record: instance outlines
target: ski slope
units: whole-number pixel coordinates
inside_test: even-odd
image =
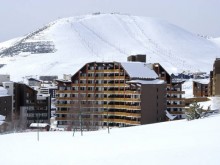
[[[19,165],[37,165],[41,164],[52,165],[59,165],[63,164],[68,165],[104,165],[123,165],[121,164],[132,165],[136,164],[141,165],[151,164],[149,165],[176,165],[205,165],[209,164],[214,165],[219,165],[220,159],[219,155],[220,151],[220,145],[219,141],[220,133],[220,116],[216,115],[207,118],[190,121],[185,120],[169,122],[124,128],[111,129],[109,135],[106,130],[94,132],[84,132],[82,137],[78,131],[73,138],[72,132],[40,132],[39,137],[40,141],[37,141],[37,132],[23,133],[15,133],[4,135],[0,135],[0,156],[0,163],[6,165],[10,165],[14,164]]]
[[[0,58],[0,64],[7,64],[0,69],[0,74],[11,74],[11,80],[22,80],[22,77],[30,76],[49,75],[57,75],[61,78],[63,74],[73,74],[87,62],[98,61],[113,61],[126,62],[128,55],[139,54],[147,54],[147,63],[159,62],[170,73],[174,73],[186,71],[196,72],[201,71],[209,72],[212,68],[214,59],[220,55],[220,48],[211,40],[200,37],[174,25],[162,20],[153,18],[135,16],[118,14],[101,14],[97,15],[88,15],[61,19],[50,23],[44,27],[33,32],[24,37],[20,42],[25,43],[43,42],[48,41],[54,44],[56,52],[52,53],[32,54],[23,50],[18,55],[11,57],[4,57]],[[4,43],[0,43],[0,53],[3,48]],[[17,44],[13,42],[10,45]]]

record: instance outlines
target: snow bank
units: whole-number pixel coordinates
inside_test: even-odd
[[[37,165],[41,164],[54,165],[61,165],[59,164],[71,165],[75,164],[80,165],[113,165],[121,165],[123,164],[132,165],[136,164],[141,165],[151,164],[152,165],[168,165],[172,164],[185,165],[196,165],[194,164],[205,165],[209,164],[218,165],[220,160],[219,154],[220,152],[220,145],[219,140],[220,134],[219,130],[220,116],[214,116],[206,118],[187,122],[186,120],[161,123],[157,124],[152,124],[127,128],[111,129],[109,135],[106,130],[95,132],[88,132],[81,136],[77,132],[73,138],[72,132],[40,132],[40,142],[37,141],[37,132],[29,133],[22,133],[3,135],[0,136],[0,146],[1,164],[8,165],[14,164],[19,165]]]

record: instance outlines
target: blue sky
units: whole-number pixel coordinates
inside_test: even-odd
[[[65,17],[89,14],[94,12],[109,13],[113,12],[126,13],[133,15],[160,18],[168,21],[194,33],[196,33],[216,37],[220,37],[220,0],[2,0],[0,7],[0,18],[1,22],[0,27],[0,42],[17,37],[22,36],[41,27],[46,24],[54,20]]]

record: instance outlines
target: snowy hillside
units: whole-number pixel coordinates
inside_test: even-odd
[[[107,130],[94,132],[87,132],[82,136],[77,132],[74,137],[73,137],[71,132],[40,132],[40,142],[37,141],[37,133],[20,133],[4,135],[0,135],[0,156],[1,154],[0,163],[6,165],[10,165],[14,164],[19,165],[37,165],[41,164],[52,165],[104,165],[124,165],[122,164],[131,165],[144,165],[148,164],[153,165],[176,165],[205,165],[209,164],[214,165],[219,165],[220,159],[219,155],[220,151],[220,145],[219,140],[220,134],[219,130],[220,120],[220,115],[210,117],[187,122],[186,120],[172,122],[168,122],[125,128],[111,129],[110,134],[107,133]]]
[[[215,58],[220,55],[220,49],[216,44],[209,40],[191,33],[181,28],[164,21],[152,18],[115,14],[101,14],[99,15],[91,15],[68,18],[61,19],[53,22],[42,28],[34,32],[29,34],[15,43],[12,43],[11,47],[3,48],[3,44],[0,43],[0,64],[6,64],[0,70],[0,74],[11,74],[12,80],[21,80],[23,77],[31,75],[35,76],[44,75],[57,75],[61,77],[62,74],[73,74],[83,65],[87,62],[96,61],[126,61],[128,55],[137,54],[147,54],[147,62],[160,62],[170,73],[174,73],[189,70],[193,72],[198,71],[205,71],[209,72],[212,68],[213,63]]]

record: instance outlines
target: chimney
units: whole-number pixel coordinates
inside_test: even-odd
[[[146,55],[144,54],[138,54],[136,55],[132,55],[128,56],[127,61],[136,62],[142,62],[146,63]]]

